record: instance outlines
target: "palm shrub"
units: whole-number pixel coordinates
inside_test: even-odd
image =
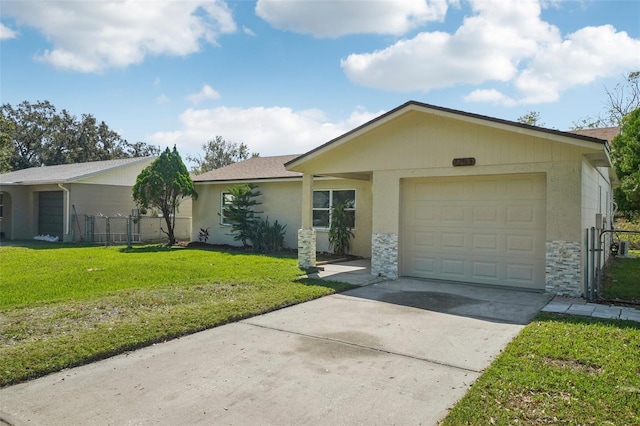
[[[331,220],[329,232],[329,249],[333,251],[334,254],[342,256],[348,253],[350,248],[350,239],[354,237],[352,230],[353,224],[353,217],[345,210],[351,206],[351,202],[346,202],[340,204],[333,208],[331,216]]]
[[[285,246],[284,241],[285,232],[286,225],[281,225],[277,220],[271,225],[267,217],[265,220],[260,219],[255,222],[252,232],[251,239],[254,251],[264,253],[278,252],[283,250]]]
[[[224,207],[224,216],[227,222],[231,224],[231,230],[235,241],[241,241],[244,247],[249,246],[248,241],[251,239],[256,222],[260,219],[256,216],[261,213],[253,210],[255,206],[261,204],[255,199],[263,194],[258,190],[256,185],[249,183],[245,184],[236,185],[227,189],[231,197],[230,203]]]

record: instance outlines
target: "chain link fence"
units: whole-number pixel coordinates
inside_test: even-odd
[[[78,243],[113,244],[144,243],[167,242],[166,225],[164,217],[130,216],[119,215],[114,216],[74,214],[72,218],[72,241]],[[176,217],[174,233],[176,240],[191,241],[191,217]]]

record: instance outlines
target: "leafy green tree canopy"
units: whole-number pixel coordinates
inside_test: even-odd
[[[9,104],[3,104],[0,109],[2,139],[8,138],[12,146],[8,169],[12,171],[33,167],[135,157],[158,155],[160,151],[159,147],[140,142],[132,144],[121,138],[119,134],[113,131],[103,122],[99,122],[90,114],[84,114],[79,118],[64,110],[59,112],[49,101],[39,101],[33,104],[25,101],[14,107]],[[4,124],[10,122],[10,126]]]
[[[10,162],[14,149],[11,138],[15,127],[12,121],[8,120],[4,116],[0,116],[0,173],[4,173],[10,171]]]
[[[176,213],[183,198],[190,197],[196,200],[198,195],[188,171],[181,158],[175,146],[172,151],[168,148],[150,165],[139,174],[133,187],[133,198],[137,205],[142,209],[156,208],[161,211],[167,227],[168,245],[174,245],[176,241],[174,233]]]
[[[258,157],[258,153],[250,153],[248,147],[243,143],[239,144],[227,141],[220,136],[216,137],[201,145],[204,155],[195,157],[187,156],[187,160],[195,163],[197,165],[192,167],[191,171],[195,176],[228,165],[254,157]]]
[[[640,213],[640,108],[636,108],[621,120],[621,133],[615,137],[612,141],[611,159],[615,170],[620,180],[620,187],[616,189],[615,196],[619,211],[628,216],[632,215],[632,212]]]
[[[517,118],[517,122],[533,126],[543,126],[546,124],[545,123],[541,121],[541,117],[539,112],[535,111],[530,111],[525,114]]]

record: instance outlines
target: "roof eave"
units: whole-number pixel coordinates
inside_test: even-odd
[[[285,177],[262,177],[244,178],[222,179],[216,179],[200,180],[194,181],[194,184],[219,183],[224,183],[228,184],[233,183],[244,183],[257,181],[266,182],[276,182],[297,180],[301,180],[303,176],[287,176]]]

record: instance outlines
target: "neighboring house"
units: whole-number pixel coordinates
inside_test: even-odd
[[[200,198],[194,203],[193,238],[197,238],[198,228],[211,228],[211,243],[233,243],[221,216],[225,188],[236,183],[253,182],[263,191],[261,210],[271,219],[287,224],[287,245],[297,245],[300,267],[314,266],[316,252],[328,250],[326,239],[330,208],[337,199],[355,198],[355,223],[352,254],[371,258],[372,274],[393,278],[405,276],[542,290],[562,294],[581,295],[585,254],[583,246],[584,230],[596,225],[597,213],[610,220],[612,213],[612,184],[615,180],[608,154],[608,141],[615,133],[614,128],[586,135],[546,129],[411,101],[301,156],[256,158],[198,176],[194,179]]]
[[[96,216],[129,216],[136,207],[132,197],[132,188],[139,173],[153,161],[156,157],[145,157],[30,168],[0,175],[0,230],[6,240],[31,239],[39,235],[49,235],[58,238],[62,241],[71,241],[80,228],[85,228],[84,220],[74,220],[74,214]],[[181,212],[190,216],[190,203]]]

